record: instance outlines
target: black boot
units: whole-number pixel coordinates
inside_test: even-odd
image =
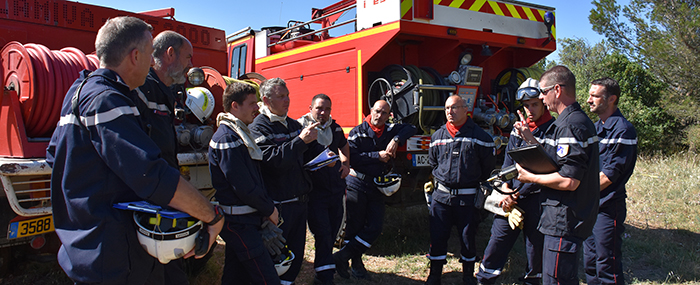
[[[349,267],[348,262],[352,255],[350,251],[345,247],[332,255],[336,266],[336,271],[341,278],[350,279],[350,274],[348,271]]]
[[[371,280],[371,278],[363,263],[362,259],[362,255],[360,254],[361,255],[356,255],[352,257],[351,261],[351,265],[352,269],[351,271],[354,278],[360,279]]]
[[[430,264],[430,272],[428,277],[425,283],[425,285],[441,285],[441,276],[443,267],[443,263],[438,263],[431,261]]]
[[[463,265],[463,281],[465,285],[476,285],[478,284],[477,280],[474,276],[474,267],[475,263],[473,262],[464,262]]]

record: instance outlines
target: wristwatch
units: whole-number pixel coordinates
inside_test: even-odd
[[[215,216],[213,220],[205,224],[209,225],[207,226],[212,226],[219,222],[224,216],[223,214],[224,212],[222,208],[220,206],[216,205],[215,207],[214,205],[215,215]]]
[[[400,140],[398,136],[394,136],[392,140],[397,143],[399,143],[399,139]]]

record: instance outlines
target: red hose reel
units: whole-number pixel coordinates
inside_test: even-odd
[[[20,109],[27,137],[49,137],[56,126],[59,119],[62,102],[70,86],[79,76],[79,72],[84,69],[95,70],[100,65],[96,55],[86,55],[78,49],[69,47],[61,50],[50,50],[41,44],[29,44],[23,45],[14,41],[5,45],[1,52],[2,71],[0,81],[7,90],[15,90],[19,101]]]

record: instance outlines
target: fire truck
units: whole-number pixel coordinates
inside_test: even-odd
[[[83,69],[95,70],[99,64],[94,52],[94,43],[97,32],[108,18],[120,16],[132,16],[140,18],[154,27],[153,35],[165,30],[173,30],[187,37],[193,46],[193,64],[197,66],[208,66],[211,71],[226,69],[226,51],[225,34],[222,30],[174,21],[174,8],[134,13],[75,2],[58,0],[43,0],[35,1],[9,0],[0,5],[0,83],[2,94],[0,111],[0,178],[2,185],[0,208],[0,229],[7,231],[0,234],[0,274],[5,269],[15,255],[28,253],[55,252],[60,243],[54,233],[50,196],[50,181],[51,169],[45,161],[47,145],[59,118],[61,105],[68,89]],[[179,139],[183,152],[178,154],[182,174],[201,190],[211,192],[212,188],[206,157],[206,147],[213,132],[212,122],[195,120],[183,107],[182,119],[177,122]],[[210,84],[204,83],[219,99],[226,85],[215,80]],[[91,175],[86,165],[86,175]],[[222,111],[221,106],[214,111]]]
[[[0,229],[7,229],[7,234],[0,234],[0,272],[10,261],[13,253],[22,248],[44,249],[58,244],[53,227],[49,186],[51,171],[45,160],[45,150],[58,119],[61,104],[69,87],[82,69],[96,69],[99,65],[93,53],[96,32],[108,18],[127,15],[143,19],[154,27],[154,35],[164,30],[174,30],[187,37],[194,46],[194,68],[185,86],[178,87],[180,113],[176,122],[178,139],[184,150],[178,154],[182,174],[206,194],[213,191],[207,166],[206,147],[216,125],[212,117],[195,118],[185,103],[188,99],[185,88],[200,87],[208,89],[214,98],[213,116],[222,111],[221,96],[227,84],[237,79],[258,83],[266,78],[281,77],[286,81],[291,93],[290,117],[297,118],[306,113],[312,97],[320,92],[329,95],[334,103],[333,117],[347,133],[362,121],[374,100],[383,99],[391,103],[394,122],[415,124],[420,131],[399,152],[393,170],[403,175],[402,189],[389,200],[390,204],[407,205],[423,199],[422,184],[429,179],[430,171],[427,161],[430,134],[445,122],[443,105],[449,94],[458,94],[467,100],[470,115],[492,135],[497,145],[504,146],[519,106],[514,98],[518,85],[528,77],[538,77],[540,71],[530,67],[555,50],[554,8],[508,0],[344,0],[321,9],[311,9],[311,21],[292,20],[282,27],[246,28],[226,36],[225,31],[174,21],[174,8],[135,13],[63,0],[9,0],[0,5],[0,84],[3,88],[0,112],[0,178],[3,188],[0,204]],[[331,31],[353,30],[338,36],[331,36]],[[353,19],[337,21],[354,13]]]
[[[528,77],[539,78],[543,70],[531,67],[555,50],[554,8],[510,0],[344,0],[324,8],[311,10],[311,19],[307,21],[291,20],[284,26],[264,27],[258,30],[249,27],[227,36],[229,76],[235,77],[252,71],[268,78],[279,77],[285,80],[290,91],[291,102],[288,115],[297,118],[307,113],[311,98],[318,93],[329,94],[334,106],[332,116],[343,128],[346,134],[363,120],[376,100],[385,99],[392,105],[393,122],[414,124],[419,130],[397,154],[393,171],[402,174],[401,189],[387,200],[389,204],[408,205],[422,201],[423,185],[430,177],[427,151],[432,133],[445,123],[444,104],[447,97],[455,93],[466,99],[470,116],[491,135],[500,153],[506,145],[519,103],[515,99],[516,88]],[[329,31],[353,25],[355,31],[339,36],[331,36]],[[354,12],[354,17],[341,17]]]

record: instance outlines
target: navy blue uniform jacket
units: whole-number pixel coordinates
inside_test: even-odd
[[[556,236],[564,236],[571,235],[584,239],[590,235],[598,215],[599,188],[599,155],[598,140],[594,124],[581,109],[579,103],[574,103],[565,109],[545,132],[545,142],[543,146],[548,155],[554,159],[560,168],[558,172],[562,177],[574,178],[580,181],[579,187],[574,191],[563,191],[542,187],[541,193],[542,205],[542,215],[537,229],[545,235]]]
[[[458,131],[453,138],[444,125],[432,135],[429,151],[429,160],[434,178],[440,183],[449,188],[459,189],[464,188],[478,188],[479,182],[487,180],[496,163],[494,152],[495,145],[491,136],[473,122],[472,118],[468,118]],[[448,204],[452,195],[439,191],[435,191],[432,198],[441,203]]]
[[[348,137],[350,152],[350,162],[351,166],[354,170],[363,174],[369,179],[383,175],[387,173],[391,170],[391,161],[385,164],[379,160],[379,151],[385,150],[390,141],[395,137],[398,137],[400,142],[404,142],[417,132],[414,126],[406,124],[385,124],[385,128],[381,136],[377,138],[375,133],[365,120],[362,123],[351,130]]]
[[[170,89],[160,81],[160,80],[152,67],[147,77],[145,84],[136,89],[139,99],[135,101],[141,115],[145,130],[151,138],[161,149],[161,157],[167,161],[173,167],[178,168],[177,149],[178,148],[176,134],[174,127],[174,109],[175,97]]]
[[[517,148],[527,146],[522,137],[520,137],[515,129],[511,132],[508,144],[506,148],[506,153],[502,167],[502,169],[515,164],[512,158],[507,153],[507,151]],[[516,189],[516,187],[521,187],[517,194],[522,198],[526,198],[529,194],[539,193],[542,186],[534,183],[523,183],[514,179],[508,182],[512,189]],[[532,133],[539,143],[543,145],[544,141],[545,130],[554,122],[554,117],[548,121],[537,127]]]
[[[58,256],[59,263],[70,278],[76,281],[87,283],[99,282],[119,284],[143,284],[157,261],[142,248],[138,241],[131,211],[118,210],[112,207],[114,203],[136,201],[145,199],[165,207],[174,195],[180,176],[179,171],[169,166],[167,162],[160,158],[160,150],[143,129],[135,102],[138,98],[115,72],[107,69],[97,69],[93,76],[83,87],[79,97],[79,118],[73,114],[71,100],[78,86],[90,72],[84,70],[69,90],[63,102],[60,120],[51,140],[47,153],[47,162],[52,166],[51,193],[55,229],[62,243]],[[86,126],[87,130],[79,124],[78,119]]]
[[[243,141],[238,134],[227,126],[222,124],[218,128],[210,141],[208,157],[212,183],[216,191],[215,197],[222,205],[235,206],[247,205],[258,210],[258,212],[244,215],[226,215],[226,220],[230,222],[260,225],[262,217],[269,217],[273,212],[273,201],[268,195],[263,183],[258,161],[251,159],[247,148]]]
[[[325,167],[311,172],[311,176],[313,183],[313,190],[312,195],[315,197],[324,197],[344,193],[346,186],[345,179],[340,178],[340,171],[341,163],[337,162],[333,167]],[[333,139],[331,143],[328,147],[330,151],[339,154],[341,148],[347,144],[347,140],[341,127],[334,120],[329,127],[333,130]]]
[[[633,125],[628,121],[624,117],[618,108],[608,119],[604,125],[600,120],[595,123],[597,134],[600,140],[599,150],[600,152],[600,171],[604,173],[612,183],[600,193],[600,208],[604,207],[609,204],[612,204],[607,202],[627,198],[625,185],[631,176],[635,167],[637,156],[637,134]]]

